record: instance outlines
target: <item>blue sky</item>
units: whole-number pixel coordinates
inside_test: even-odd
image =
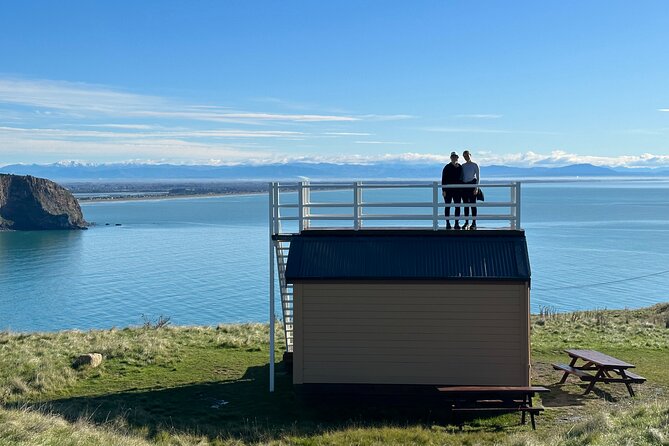
[[[561,165],[577,162],[637,166],[669,165],[669,9],[667,1],[458,1],[180,1],[75,1],[61,2],[27,0],[0,4],[0,163],[46,163],[70,160],[86,162],[259,163],[297,160],[351,162],[367,162],[381,160],[444,161],[451,150],[471,149],[482,164]]]

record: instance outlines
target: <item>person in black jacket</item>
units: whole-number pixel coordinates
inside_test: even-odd
[[[459,156],[456,152],[452,152],[450,156],[451,162],[445,166],[442,171],[442,185],[463,184],[463,173],[462,168],[458,161]],[[462,198],[460,189],[454,188],[443,188],[442,191],[446,205],[445,210],[447,229],[451,229],[450,219],[450,203],[460,204]],[[455,207],[455,229],[460,229],[459,220],[456,218],[460,216],[460,207]]]

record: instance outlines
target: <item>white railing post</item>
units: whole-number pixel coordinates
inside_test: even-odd
[[[516,228],[516,197],[515,188],[516,182],[511,182],[509,187],[510,195],[510,201],[511,205],[510,210],[510,219],[509,223],[510,225],[510,229],[515,230]]]
[[[274,313],[275,303],[274,263],[274,243],[273,238],[276,222],[275,192],[278,188],[274,183],[270,183],[269,196],[269,344],[269,391],[274,393],[274,369],[275,355],[274,351],[275,345],[274,333],[275,317]]]
[[[515,205],[515,220],[517,229],[522,229],[521,220],[521,182],[515,182],[515,201],[514,199]]]
[[[299,182],[298,185],[298,233],[302,232],[304,228],[304,182]]]
[[[273,202],[274,210],[273,208],[274,216],[274,233],[277,234],[281,233],[281,224],[280,201],[280,187],[277,181],[273,186],[273,195],[274,197]]]
[[[305,181],[303,184],[303,192],[304,196],[302,202],[303,200],[303,219],[304,217],[303,229],[309,229],[310,225],[310,219],[311,211],[309,206],[311,202],[310,195],[311,189],[309,181]]]
[[[439,226],[439,220],[438,222],[439,214],[439,203],[438,198],[439,194],[438,192],[439,186],[439,182],[433,182],[433,192],[432,196],[433,200],[432,206],[433,230],[438,230]]]
[[[362,227],[361,216],[361,208],[360,208],[362,200],[362,190],[360,182],[353,182],[353,193],[354,197],[353,208],[354,230],[358,230]]]

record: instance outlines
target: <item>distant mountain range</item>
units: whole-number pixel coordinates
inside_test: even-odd
[[[370,180],[389,179],[440,180],[442,165],[391,162],[368,164],[298,163],[255,165],[250,164],[226,166],[155,164],[98,164],[60,163],[43,165],[33,164],[17,164],[0,167],[0,173],[7,173],[48,178],[57,181],[148,181],[152,180],[261,181],[280,181],[305,179],[318,180]],[[635,177],[669,176],[669,167],[657,168],[612,168],[583,164],[577,164],[561,167],[512,167],[499,165],[481,166],[483,178],[608,177]]]

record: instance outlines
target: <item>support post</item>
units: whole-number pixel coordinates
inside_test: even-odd
[[[516,205],[517,207],[516,200],[516,182],[512,182],[509,189],[510,191],[510,200],[511,204],[510,213],[510,229],[515,230],[516,228]]]
[[[279,197],[279,189],[280,191],[279,182],[273,184],[273,203],[274,227],[273,225],[274,234],[278,234],[281,233],[281,222],[279,206],[280,202]]]
[[[298,233],[302,232],[304,228],[304,189],[304,182],[298,182]]]
[[[310,206],[311,201],[310,197],[311,189],[309,181],[305,181],[303,184],[303,210],[304,208],[303,215],[304,222],[303,225],[303,229],[310,229]]]
[[[274,393],[274,386],[275,372],[274,368],[275,358],[275,335],[274,337],[275,316],[274,312],[275,306],[275,291],[274,268],[274,243],[273,238],[275,226],[275,205],[274,207],[275,191],[279,189],[275,183],[270,183],[269,198],[269,295],[269,347],[270,351],[269,356],[269,391]]]
[[[354,198],[353,208],[354,230],[358,230],[362,227],[361,216],[361,210],[360,206],[362,201],[362,191],[360,182],[354,182],[353,186]]]
[[[521,220],[521,182],[515,182],[515,204],[516,208],[515,212],[516,222],[516,229],[522,229]]]
[[[439,215],[439,203],[438,199],[439,193],[438,194],[439,186],[439,182],[433,182],[433,208],[432,212],[433,222],[433,230],[439,230],[439,223],[438,219]]]

